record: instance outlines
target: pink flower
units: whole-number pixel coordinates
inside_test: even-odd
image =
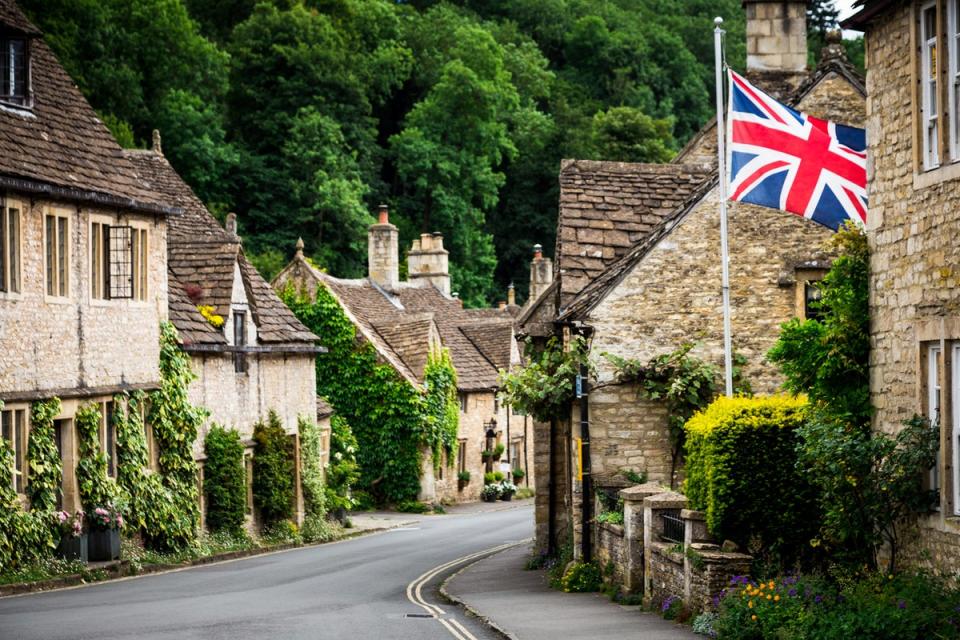
[[[106,515],[107,513],[108,512],[104,509],[99,507],[95,509],[95,513],[98,515]]]
[[[63,511],[62,511],[58,513],[58,518],[61,523],[66,521],[68,517],[67,513]]]

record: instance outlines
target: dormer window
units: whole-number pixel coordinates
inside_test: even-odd
[[[20,106],[29,106],[29,80],[28,47],[26,38],[6,37],[0,37],[0,101]]]

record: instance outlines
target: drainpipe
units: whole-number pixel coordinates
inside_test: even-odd
[[[508,479],[512,478],[512,474],[513,464],[511,456],[512,443],[511,438],[511,431],[510,427],[511,423],[510,419],[511,417],[511,410],[509,406],[506,406],[506,456],[507,462],[511,470],[511,475]]]
[[[557,425],[557,421],[555,417],[551,417],[550,422],[549,447],[549,462],[548,467],[549,471],[547,480],[548,486],[548,526],[547,555],[551,557],[556,556],[556,528],[555,519],[556,515],[555,510],[556,493],[555,470],[556,463],[555,456],[555,448]]]
[[[524,428],[523,435],[523,441],[524,473],[525,471],[524,480],[525,484],[528,488],[530,483],[528,456],[528,418],[526,414],[524,414],[523,419]]]
[[[584,562],[590,562],[592,558],[591,529],[593,495],[592,489],[589,419],[589,403],[587,383],[588,371],[586,364],[581,364],[579,373],[581,380],[579,398],[580,420],[582,448],[582,557]]]

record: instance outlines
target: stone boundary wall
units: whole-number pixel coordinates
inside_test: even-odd
[[[714,599],[729,583],[731,576],[749,574],[752,557],[743,553],[722,551],[706,530],[704,513],[686,509],[686,497],[654,483],[646,483],[621,490],[619,496],[624,500],[624,526],[594,523],[594,556],[606,574],[606,579],[626,593],[642,593],[646,604],[659,607],[670,595],[681,598],[686,606],[695,611],[709,610],[715,607]],[[680,510],[684,534],[682,542],[664,540],[662,513],[666,510]]]

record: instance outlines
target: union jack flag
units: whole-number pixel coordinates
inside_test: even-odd
[[[730,143],[730,199],[788,211],[835,230],[848,219],[862,225],[866,222],[866,145],[865,130],[822,120],[797,111],[771,98],[734,72],[729,70],[730,94],[728,139]]]

